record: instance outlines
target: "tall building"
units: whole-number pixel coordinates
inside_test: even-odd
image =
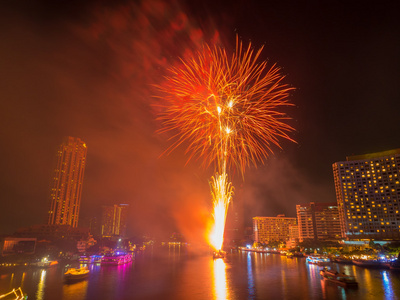
[[[260,243],[267,243],[271,241],[287,241],[290,239],[289,230],[290,226],[298,224],[296,218],[285,217],[285,215],[279,215],[276,217],[253,217],[253,225],[254,241]]]
[[[48,224],[51,225],[69,225],[77,228],[81,201],[82,188],[86,161],[87,149],[86,145],[81,139],[72,137],[67,137],[58,149],[56,159],[57,157],[56,165],[52,181],[51,194],[51,207],[50,205]]]
[[[400,190],[399,175],[400,177],[400,149],[396,149],[382,152],[356,156],[347,157],[345,161],[333,163],[333,171],[335,183],[336,195],[338,203],[342,235],[350,239],[400,239],[400,217],[399,212]]]
[[[118,204],[111,206],[103,206],[102,213],[102,220],[101,233],[103,237],[120,236],[125,236],[126,234],[128,211],[129,204]]]
[[[327,240],[338,239],[342,237],[341,232],[340,221],[337,203],[317,203],[311,202],[310,204],[304,205],[296,205],[297,217],[299,232],[299,241],[301,242],[305,240]]]
[[[226,222],[224,234],[224,244],[228,246],[232,246],[238,244],[242,238],[243,232],[239,231],[240,226],[239,221],[239,215],[235,206],[232,206],[227,217]]]

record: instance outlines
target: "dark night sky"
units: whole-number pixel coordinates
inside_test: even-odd
[[[298,130],[292,135],[298,144],[282,141],[283,150],[277,150],[264,165],[247,169],[244,180],[235,177],[234,206],[248,225],[255,215],[274,216],[280,213],[295,217],[295,204],[313,201],[335,201],[332,168],[332,162],[345,160],[346,156],[400,148],[399,101],[400,97],[400,8],[396,1],[385,1],[374,5],[367,1],[317,1],[304,4],[276,1],[233,1],[229,2],[201,1],[197,5],[178,1],[153,1],[84,2],[80,1],[2,1],[0,9],[0,167],[0,233],[12,233],[16,228],[44,222],[48,208],[50,179],[56,149],[66,135],[80,137],[88,144],[88,153],[83,190],[80,224],[84,225],[99,212],[102,204],[127,203],[131,205],[130,230],[132,234],[168,234],[177,229],[190,238],[202,235],[205,218],[209,217],[210,201],[208,182],[211,172],[199,168],[195,161],[186,165],[183,148],[168,156],[158,157],[168,146],[167,137],[154,133],[159,127],[151,105],[154,101],[151,85],[160,81],[166,67],[205,42],[217,40],[229,50],[233,50],[236,35],[258,48],[264,44],[262,59],[278,64],[286,75],[286,82],[297,88],[291,99],[295,106],[286,110],[293,118],[291,124]]]

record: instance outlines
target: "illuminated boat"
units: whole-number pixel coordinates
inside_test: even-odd
[[[86,267],[78,269],[74,268],[73,268],[68,269],[68,271],[64,273],[64,278],[66,282],[70,282],[79,281],[84,279],[88,277],[90,272],[88,268]]]
[[[345,264],[353,264],[352,260],[344,257],[336,257],[334,260],[335,262]]]
[[[355,259],[351,261],[356,265],[358,266],[367,267],[377,268],[384,267],[384,266],[381,261],[377,260],[369,260],[359,259]]]
[[[103,257],[103,255],[93,255],[91,256],[93,263],[101,263],[101,261]]]
[[[41,261],[37,262],[31,263],[32,266],[43,268],[47,268],[51,267],[56,266],[58,265],[58,261],[56,261],[48,260],[47,258],[43,258]]]
[[[114,254],[106,254],[101,260],[101,265],[119,265],[131,262],[132,260],[132,255],[130,254],[121,253],[118,253]]]
[[[93,261],[91,257],[92,256],[83,255],[79,257],[79,263],[82,264],[89,264],[93,263]]]
[[[86,264],[101,263],[101,259],[104,257],[101,255],[93,255],[89,256],[87,255],[82,255],[84,256],[80,256],[79,261],[82,264]]]
[[[336,271],[334,271],[326,267],[324,269],[320,271],[320,275],[326,280],[346,287],[356,287],[358,286],[358,282],[356,280],[354,276],[350,276],[343,273],[340,273]]]
[[[306,262],[310,264],[320,265],[324,265],[330,263],[330,259],[328,257],[322,256],[309,256],[306,258]]]
[[[294,252],[293,255],[295,257],[304,257],[304,254],[301,252]]]
[[[218,251],[213,252],[213,259],[225,258],[226,256],[226,252],[222,250],[218,250]]]

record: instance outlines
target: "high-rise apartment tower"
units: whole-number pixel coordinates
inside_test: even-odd
[[[347,157],[347,161],[337,162],[333,164],[333,171],[335,183],[336,194],[341,222],[341,227],[342,235],[350,239],[370,239],[387,240],[400,238],[400,182],[400,149],[396,149],[382,152],[356,156]]]
[[[48,225],[69,225],[77,228],[81,201],[82,188],[86,161],[87,149],[86,145],[81,139],[72,137],[67,137],[58,149],[56,159],[56,166],[53,174],[51,192],[51,206],[49,212]]]

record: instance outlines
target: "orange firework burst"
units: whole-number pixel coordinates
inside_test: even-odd
[[[227,209],[232,195],[232,187],[228,180],[227,170],[233,167],[239,169],[243,175],[246,166],[262,162],[272,151],[272,146],[279,146],[279,138],[292,140],[288,134],[294,129],[285,122],[290,118],[278,110],[283,106],[291,105],[288,101],[288,97],[293,88],[282,82],[284,78],[276,64],[268,67],[266,61],[258,62],[262,48],[255,52],[250,43],[246,49],[237,38],[235,54],[228,56],[224,48],[206,46],[191,58],[181,61],[181,66],[169,68],[169,75],[158,89],[163,93],[160,118],[164,126],[161,132],[172,131],[176,133],[172,137],[173,143],[166,152],[170,152],[183,143],[188,143],[186,152],[190,154],[189,159],[203,157],[204,166],[215,165],[216,173],[211,182],[211,187],[214,205],[214,227],[210,236],[211,242],[216,249],[221,249]]]
[[[287,115],[279,111],[280,107],[290,105],[288,97],[293,88],[281,82],[284,77],[280,73],[280,69],[275,65],[268,67],[266,62],[257,63],[262,48],[255,53],[250,44],[244,49],[242,43],[237,41],[236,51],[230,58],[222,48],[205,46],[197,55],[187,60],[183,60],[180,67],[169,68],[170,73],[163,85],[158,87],[163,94],[162,112],[160,116],[164,126],[163,131],[173,130],[178,133],[171,138],[175,141],[167,151],[171,151],[184,142],[188,142],[187,151],[190,155],[188,159],[203,157],[203,162],[206,166],[214,163],[221,164],[221,148],[228,152],[224,154],[228,168],[234,166],[243,172],[250,163],[256,164],[265,159],[272,150],[272,145],[279,146],[279,138],[292,140],[287,134],[294,129],[284,122],[288,120]]]

